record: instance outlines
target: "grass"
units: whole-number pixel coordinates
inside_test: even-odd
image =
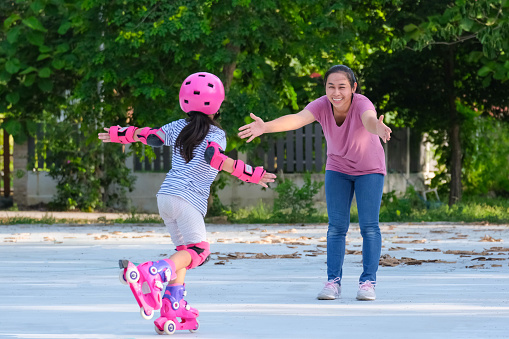
[[[445,203],[441,203],[436,201],[432,201],[427,205],[419,197],[416,193],[410,190],[401,199],[384,199],[380,213],[380,221],[387,222],[393,222],[397,221],[404,222],[482,222],[501,224],[509,223],[509,200],[501,198],[493,198],[474,196],[467,196],[463,198],[461,202],[450,207]]]
[[[0,218],[0,225],[7,225],[28,224],[48,224],[50,225],[60,223],[69,223],[69,221],[65,219],[57,219],[51,216],[45,215],[44,217],[40,218],[20,217],[16,217]]]
[[[501,198],[471,197],[466,197],[459,203],[451,207],[444,203],[433,201],[426,203],[414,192],[410,190],[402,197],[398,198],[390,194],[384,196],[380,212],[380,222],[457,222],[478,223],[509,224],[509,200]],[[316,213],[311,215],[290,213],[290,211],[284,211],[276,213],[269,207],[261,203],[253,208],[229,210],[223,212],[229,222],[236,223],[327,223],[328,219],[326,212]],[[353,204],[351,210],[351,222],[358,222],[357,206]]]
[[[397,197],[389,193],[384,195],[380,212],[380,222],[456,222],[502,224],[509,224],[509,199],[480,197],[464,197],[461,202],[451,207],[444,203],[432,202],[427,206],[415,192],[409,191],[402,197]],[[307,215],[305,211],[298,212],[287,210],[273,211],[273,207],[260,203],[253,208],[239,209],[224,209],[222,214],[223,218],[218,222],[243,223],[328,223],[328,218],[326,212],[316,212]],[[131,213],[127,218],[109,219],[101,217],[96,220],[64,219],[58,219],[48,213],[43,218],[33,218],[20,216],[0,219],[0,225],[31,224],[102,224],[106,225],[115,224],[163,224],[162,219],[156,215]],[[357,208],[354,203],[351,209],[351,222],[358,222]],[[206,222],[213,222],[213,218],[206,218]]]
[[[0,225],[36,224],[54,225],[55,224],[102,224],[106,225],[117,224],[159,224],[163,223],[162,219],[159,216],[150,214],[133,214],[126,218],[108,219],[104,217],[100,217],[94,220],[88,219],[80,219],[78,218],[74,219],[56,218],[50,214],[46,214],[41,218],[36,218],[20,216],[3,218],[0,218]]]

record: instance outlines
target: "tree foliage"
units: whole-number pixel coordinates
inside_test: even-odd
[[[106,151],[97,140],[97,128],[102,125],[101,117],[94,112],[79,110],[81,98],[76,91],[88,72],[89,61],[82,52],[88,38],[95,24],[81,8],[82,1],[46,0],[34,1],[8,1],[0,3],[0,12],[4,19],[0,34],[0,110],[4,117],[2,125],[8,133],[13,135],[15,142],[24,143],[29,135],[35,136],[37,129],[37,122],[46,122],[47,140],[38,140],[38,148],[46,154],[46,161],[50,176],[57,180],[57,195],[53,202],[56,208],[67,209],[79,208],[87,210],[113,205],[118,206],[118,195],[108,193],[112,186],[120,186],[119,191],[124,187],[131,189],[133,179],[127,175],[123,164],[125,156]],[[119,166],[116,171],[107,170],[106,166]],[[94,90],[97,94],[97,83]]]
[[[468,2],[459,0],[454,2],[428,1],[405,2],[397,13],[389,19],[387,25],[394,28],[395,37],[392,41],[392,53],[378,53],[371,58],[371,66],[368,71],[373,96],[383,108],[390,112],[387,116],[396,124],[413,127],[416,132],[426,132],[432,142],[439,146],[439,161],[444,167],[437,179],[444,179],[449,185],[450,196],[449,203],[453,204],[461,199],[462,185],[462,161],[470,155],[465,153],[464,148],[470,138],[479,137],[462,133],[462,126],[481,114],[502,117],[505,107],[509,105],[507,78],[485,70],[488,64],[502,65],[506,57],[507,44],[497,40],[508,35],[507,19],[500,15],[507,1],[484,1]]]
[[[422,51],[426,49],[433,49],[439,46],[452,46],[458,49],[458,59],[462,59],[472,67],[472,73],[476,72],[482,81],[475,80],[476,89],[486,88],[487,90],[477,90],[478,95],[470,99],[469,106],[477,105],[482,107],[485,113],[509,120],[509,113],[497,105],[507,105],[508,101],[500,101],[500,91],[492,95],[493,90],[497,87],[507,91],[507,80],[509,80],[509,16],[503,14],[509,10],[509,0],[478,0],[474,1],[458,0],[451,3],[443,3],[443,8],[438,7],[436,12],[427,13],[426,18],[414,18],[410,17],[403,29],[406,34],[402,39],[395,41],[395,45],[403,45],[417,51]],[[428,1],[426,5],[429,11],[430,6]]]
[[[76,40],[73,28],[83,24],[83,18],[80,17],[76,2],[38,0],[40,1],[5,1],[0,4],[0,14],[3,24],[0,31],[0,112],[5,113],[4,126],[11,135],[19,142],[25,141],[28,133],[33,133],[35,128],[34,121],[40,118],[45,110],[56,114],[68,104],[69,91],[74,87],[78,80],[79,58],[74,54],[73,50]]]
[[[34,122],[47,113],[53,122],[75,126],[88,144],[79,148],[87,151],[73,161],[77,169],[86,157],[94,167],[91,175],[113,176],[112,181],[104,180],[98,185],[132,185],[121,179],[123,170],[115,173],[105,170],[106,164],[124,170],[121,158],[106,160],[110,155],[94,136],[104,126],[119,125],[159,126],[183,116],[178,103],[178,88],[187,75],[199,71],[206,71],[219,75],[227,88],[227,98],[221,109],[223,126],[227,131],[228,149],[253,147],[237,139],[237,128],[246,123],[250,111],[267,120],[302,109],[308,102],[324,94],[321,79],[309,75],[323,72],[334,64],[343,63],[349,65],[360,75],[361,83],[381,110],[392,112],[391,121],[436,134],[434,138],[444,144],[455,145],[449,138],[452,124],[482,113],[503,117],[509,64],[507,57],[507,16],[502,15],[509,0],[450,1],[356,0],[346,1],[310,0],[173,0],[128,0],[118,1],[96,0],[10,0],[0,3],[0,16],[3,22],[0,32],[0,110],[6,117],[3,125],[20,143],[35,130]],[[60,157],[56,163],[68,161],[69,150],[56,142],[48,144]],[[76,171],[59,171],[70,184],[77,184]],[[134,149],[139,152],[142,145],[136,144]],[[453,74],[447,80],[443,74]]]

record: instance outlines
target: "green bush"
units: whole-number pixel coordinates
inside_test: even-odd
[[[103,144],[97,137],[97,129],[69,120],[47,122],[44,126],[44,140],[38,140],[38,155],[44,157],[46,165],[44,169],[48,171],[49,176],[57,181],[56,188],[57,192],[49,206],[51,210],[75,210],[90,211],[107,209],[126,210],[128,201],[126,197],[126,191],[133,189],[135,178],[125,164],[127,154],[123,153],[120,145],[109,143]]]
[[[213,214],[208,212],[208,216],[218,215],[225,215],[230,222],[239,223],[292,223],[327,222],[327,216],[319,214],[313,202],[313,198],[320,190],[324,183],[312,181],[310,172],[304,175],[304,185],[299,188],[291,179],[278,180],[278,185],[274,189],[278,195],[275,199],[272,208],[263,202],[252,208],[242,208],[238,209],[234,207],[228,208],[220,203],[218,198],[214,199],[220,208],[220,214],[215,209]]]
[[[462,201],[450,207],[444,203],[438,203],[433,201],[427,203],[410,187],[403,196],[399,198],[395,196],[394,192],[384,194],[381,207],[380,216],[380,222],[476,222],[505,223],[509,223],[509,200],[502,198],[487,198],[479,196],[465,196]]]
[[[380,222],[472,222],[509,223],[509,200],[502,198],[489,198],[478,196],[466,195],[461,202],[450,207],[445,203],[433,200],[433,196],[429,195],[430,200],[426,201],[410,186],[402,196],[397,196],[394,191],[383,194],[380,213]],[[275,189],[278,195],[272,208],[261,202],[256,207],[245,209],[228,209],[223,206],[222,215],[226,215],[230,222],[237,223],[324,223],[329,221],[326,213],[318,213],[313,203],[313,198],[324,184],[323,182],[312,182],[310,174],[304,176],[305,184],[300,188],[289,179],[280,182]],[[358,213],[356,203],[351,206],[351,222],[358,222]]]
[[[509,197],[509,177],[508,173],[509,163],[509,124],[490,118],[482,117],[478,117],[471,121],[467,121],[463,129],[463,138],[465,146],[463,164],[463,182],[465,193],[472,195],[485,195],[491,192],[499,196]]]
[[[311,219],[317,213],[317,209],[314,206],[313,198],[320,190],[324,183],[312,181],[310,173],[304,173],[304,185],[300,188],[292,181],[290,179],[286,179],[283,181],[279,180],[275,190],[278,194],[278,197],[274,200],[273,215],[273,219],[288,222],[298,222]]]
[[[380,211],[380,220],[401,221],[413,214],[416,211],[426,210],[426,204],[412,186],[409,186],[403,196],[399,197],[398,198],[394,191],[383,194]]]

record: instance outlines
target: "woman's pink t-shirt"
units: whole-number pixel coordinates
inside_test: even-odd
[[[378,173],[385,175],[386,171],[384,150],[378,136],[367,131],[362,122],[361,117],[364,112],[368,110],[376,111],[374,106],[368,98],[360,94],[355,93],[349,110],[346,118],[341,126],[337,126],[330,102],[326,96],[322,96],[308,104],[305,109],[311,112],[317,121],[321,124],[327,143],[327,157],[326,170],[336,171],[350,175],[360,175]]]

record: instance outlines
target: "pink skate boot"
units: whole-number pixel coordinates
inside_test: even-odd
[[[163,284],[176,278],[175,265],[172,260],[167,259],[154,262],[150,261],[136,266],[128,260],[119,260],[119,265],[121,269],[119,278],[122,283],[129,285],[134,296],[140,307],[140,313],[143,318],[148,320],[152,318],[155,310],[161,309],[162,301],[161,292],[164,288]]]
[[[188,330],[193,333],[199,329],[199,321],[196,319],[199,315],[198,309],[191,308],[183,298],[186,294],[184,285],[172,285],[174,286],[167,285],[163,298],[161,310],[161,315],[158,319],[154,321],[155,329],[158,334],[173,334],[177,330]],[[176,319],[180,317],[180,321]]]

